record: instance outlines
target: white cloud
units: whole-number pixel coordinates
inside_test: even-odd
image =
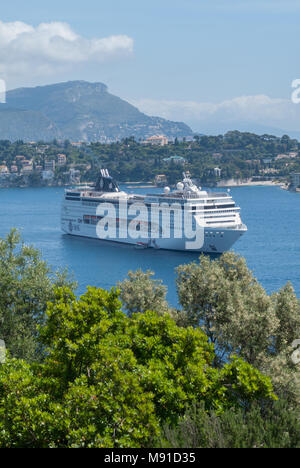
[[[195,131],[208,131],[213,128],[222,130],[226,127],[230,128],[232,125],[236,127],[237,123],[245,124],[247,123],[259,126],[270,127],[291,131],[300,131],[300,105],[293,104],[291,100],[276,98],[272,98],[265,95],[257,95],[253,96],[242,96],[216,103],[191,101],[175,101],[143,99],[130,102],[148,115],[158,115],[170,120],[183,121],[192,126]]]
[[[106,60],[130,55],[133,51],[133,39],[125,35],[117,35],[101,38],[88,39],[78,35],[72,29],[69,24],[60,22],[42,23],[35,27],[19,21],[8,23],[0,22],[0,76],[8,80],[12,77],[31,74],[46,75],[53,73],[58,69],[62,70],[86,63],[100,63]]]

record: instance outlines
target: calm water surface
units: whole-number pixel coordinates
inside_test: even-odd
[[[78,292],[82,293],[88,285],[109,288],[127,276],[127,271],[140,268],[144,270],[151,269],[168,287],[168,299],[173,305],[177,304],[174,269],[179,265],[198,259],[198,255],[193,253],[181,253],[153,250],[136,250],[132,246],[118,245],[101,241],[75,238],[63,235],[60,229],[60,206],[64,188],[56,188],[30,189],[0,189],[0,237],[6,236],[11,227],[17,227],[21,232],[25,242],[31,244],[42,252],[43,257],[55,269],[66,267],[73,273],[79,285]],[[269,293],[277,290],[290,280],[300,298],[300,194],[289,193],[276,187],[241,187],[230,190],[234,198],[242,208],[242,219],[248,226],[249,231],[234,245],[233,250],[247,258],[248,265]],[[143,189],[133,191],[143,193]]]

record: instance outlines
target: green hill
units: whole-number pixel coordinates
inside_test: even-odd
[[[184,123],[173,122],[157,117],[151,117],[142,113],[135,107],[120,98],[109,93],[106,85],[99,83],[90,83],[82,81],[75,81],[32,88],[21,88],[7,92],[7,104],[0,104],[0,139],[47,140],[55,138],[68,139],[75,141],[110,141],[132,136],[138,139],[159,134],[163,134],[170,138],[191,136],[193,131]]]

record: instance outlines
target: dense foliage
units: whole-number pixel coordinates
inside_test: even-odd
[[[294,350],[291,344],[300,337],[300,304],[292,285],[288,283],[277,292],[269,296],[247,267],[245,260],[229,251],[213,261],[209,256],[202,256],[199,262],[194,262],[178,267],[176,280],[179,302],[182,308],[178,310],[169,307],[168,311],[179,326],[201,328],[216,349],[214,364],[217,367],[225,363],[232,354],[236,354],[271,378],[276,392],[285,399],[298,410],[300,403],[300,368],[292,362],[291,357]],[[137,283],[138,298],[139,304],[146,302],[151,295],[149,271],[143,275],[139,272],[135,274],[130,273],[127,279],[120,285],[123,297],[128,299],[131,308],[136,305],[136,297],[129,292],[134,290]],[[165,306],[166,296],[161,289],[160,296],[156,298],[156,310],[163,310]],[[153,289],[157,288],[157,283],[153,282]]]
[[[285,136],[281,138],[269,135],[258,136],[254,134],[235,131],[224,135],[195,137],[193,141],[176,141],[165,146],[159,146],[145,145],[133,138],[127,138],[120,142],[108,144],[94,143],[75,146],[68,141],[61,143],[55,140],[51,143],[46,145],[42,142],[31,145],[20,141],[13,143],[6,141],[0,141],[0,164],[5,161],[9,166],[18,154],[24,155],[29,159],[33,158],[35,164],[42,165],[46,159],[55,159],[58,154],[62,152],[67,155],[68,165],[80,170],[82,181],[94,181],[99,167],[106,167],[119,182],[132,181],[152,182],[157,174],[166,174],[169,184],[175,184],[181,177],[183,168],[190,171],[193,176],[202,184],[215,185],[219,178],[214,172],[214,168],[219,167],[222,171],[221,179],[243,179],[254,177],[265,179],[269,177],[282,178],[288,178],[291,172],[300,171],[300,157],[289,159],[275,159],[280,154],[287,154],[291,152],[299,153],[300,145],[298,141]],[[56,168],[56,182],[65,182],[65,168]],[[175,154],[185,159],[185,165],[164,161]],[[36,183],[36,175],[32,174],[28,183],[32,185]]]
[[[166,288],[148,272],[130,272],[128,278],[110,291],[89,287],[85,294],[77,298],[64,274],[54,278],[35,250],[22,244],[13,230],[0,244],[0,285],[1,313],[0,338],[5,339],[8,350],[6,361],[0,364],[0,447],[146,447],[155,446],[178,447],[298,447],[300,443],[299,408],[299,366],[291,362],[291,341],[300,336],[300,315],[299,302],[290,283],[272,296],[267,295],[248,269],[243,259],[229,252],[215,261],[202,255],[200,261],[178,267],[177,286],[181,309],[177,310],[169,307],[166,300]]]
[[[47,264],[42,260],[39,252],[35,249],[22,243],[19,234],[13,229],[4,241],[0,239],[0,337],[4,340],[9,351],[16,357],[31,360],[39,359],[38,344],[36,340],[37,332],[37,325],[44,323],[47,302],[54,299],[54,289],[58,286],[67,285],[72,288],[76,286],[67,279],[65,272],[53,274]]]
[[[300,304],[290,283],[286,285],[277,293],[269,296],[247,267],[244,259],[232,253],[226,253],[217,260],[212,260],[208,257],[202,256],[200,263],[192,263],[178,268],[177,287],[179,299],[187,318],[187,324],[201,327],[218,350],[218,362],[226,360],[230,354],[236,353],[248,362],[272,377],[275,388],[280,394],[296,405],[300,405],[299,380],[299,368],[291,362],[292,348],[292,343],[300,337]]]
[[[144,273],[141,269],[134,272],[129,271],[128,276],[123,282],[119,282],[118,286],[120,290],[120,298],[129,316],[139,312],[143,313],[149,310],[154,310],[161,314],[168,312],[169,308],[166,297],[167,288],[163,285],[161,280],[153,279],[154,273],[150,271]]]
[[[122,312],[117,290],[109,292],[91,287],[78,301],[69,289],[57,289],[55,301],[48,305],[46,324],[40,327],[39,339],[46,348],[46,357],[44,363],[31,365],[19,360],[9,359],[0,369],[0,446],[19,447],[29,446],[34,447],[136,447],[148,445],[159,433],[159,425],[163,422],[174,424],[187,405],[203,401],[207,407],[220,412],[227,408],[244,406],[254,400],[270,400],[274,399],[270,380],[240,359],[234,358],[221,369],[212,368],[214,353],[203,332],[198,329],[178,327],[168,315],[159,316],[154,312],[135,314],[130,319]]]
[[[293,411],[285,401],[279,401],[263,409],[255,404],[247,411],[233,409],[227,410],[220,414],[206,411],[203,405],[189,409],[176,427],[165,426],[159,445],[172,448],[300,448],[300,423],[298,415]]]

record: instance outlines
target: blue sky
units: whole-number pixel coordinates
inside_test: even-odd
[[[4,4],[1,9],[2,33],[0,27],[0,76],[6,79],[8,88],[36,85],[72,79],[84,79],[92,81],[102,81],[108,85],[111,92],[131,101],[145,111],[182,121],[181,114],[198,132],[207,120],[215,132],[230,124],[230,102],[234,109],[232,124],[239,120],[254,122],[261,126],[297,131],[300,106],[290,108],[291,81],[300,77],[300,0],[151,0],[87,0],[80,2],[65,0],[40,1],[34,0],[23,1],[12,0]],[[66,53],[59,56],[58,49],[46,50],[44,30],[38,29],[41,23],[55,23],[66,23],[70,31],[61,33],[64,41],[73,40],[72,48],[68,43],[63,42],[60,49]],[[33,31],[21,29],[16,42],[4,40],[10,29],[4,25],[18,21],[24,23]],[[250,114],[245,113],[245,99],[238,102],[238,98],[252,97]],[[96,42],[104,38],[111,38],[103,43]],[[281,116],[278,107],[287,114]],[[81,57],[88,50],[86,58]]]

